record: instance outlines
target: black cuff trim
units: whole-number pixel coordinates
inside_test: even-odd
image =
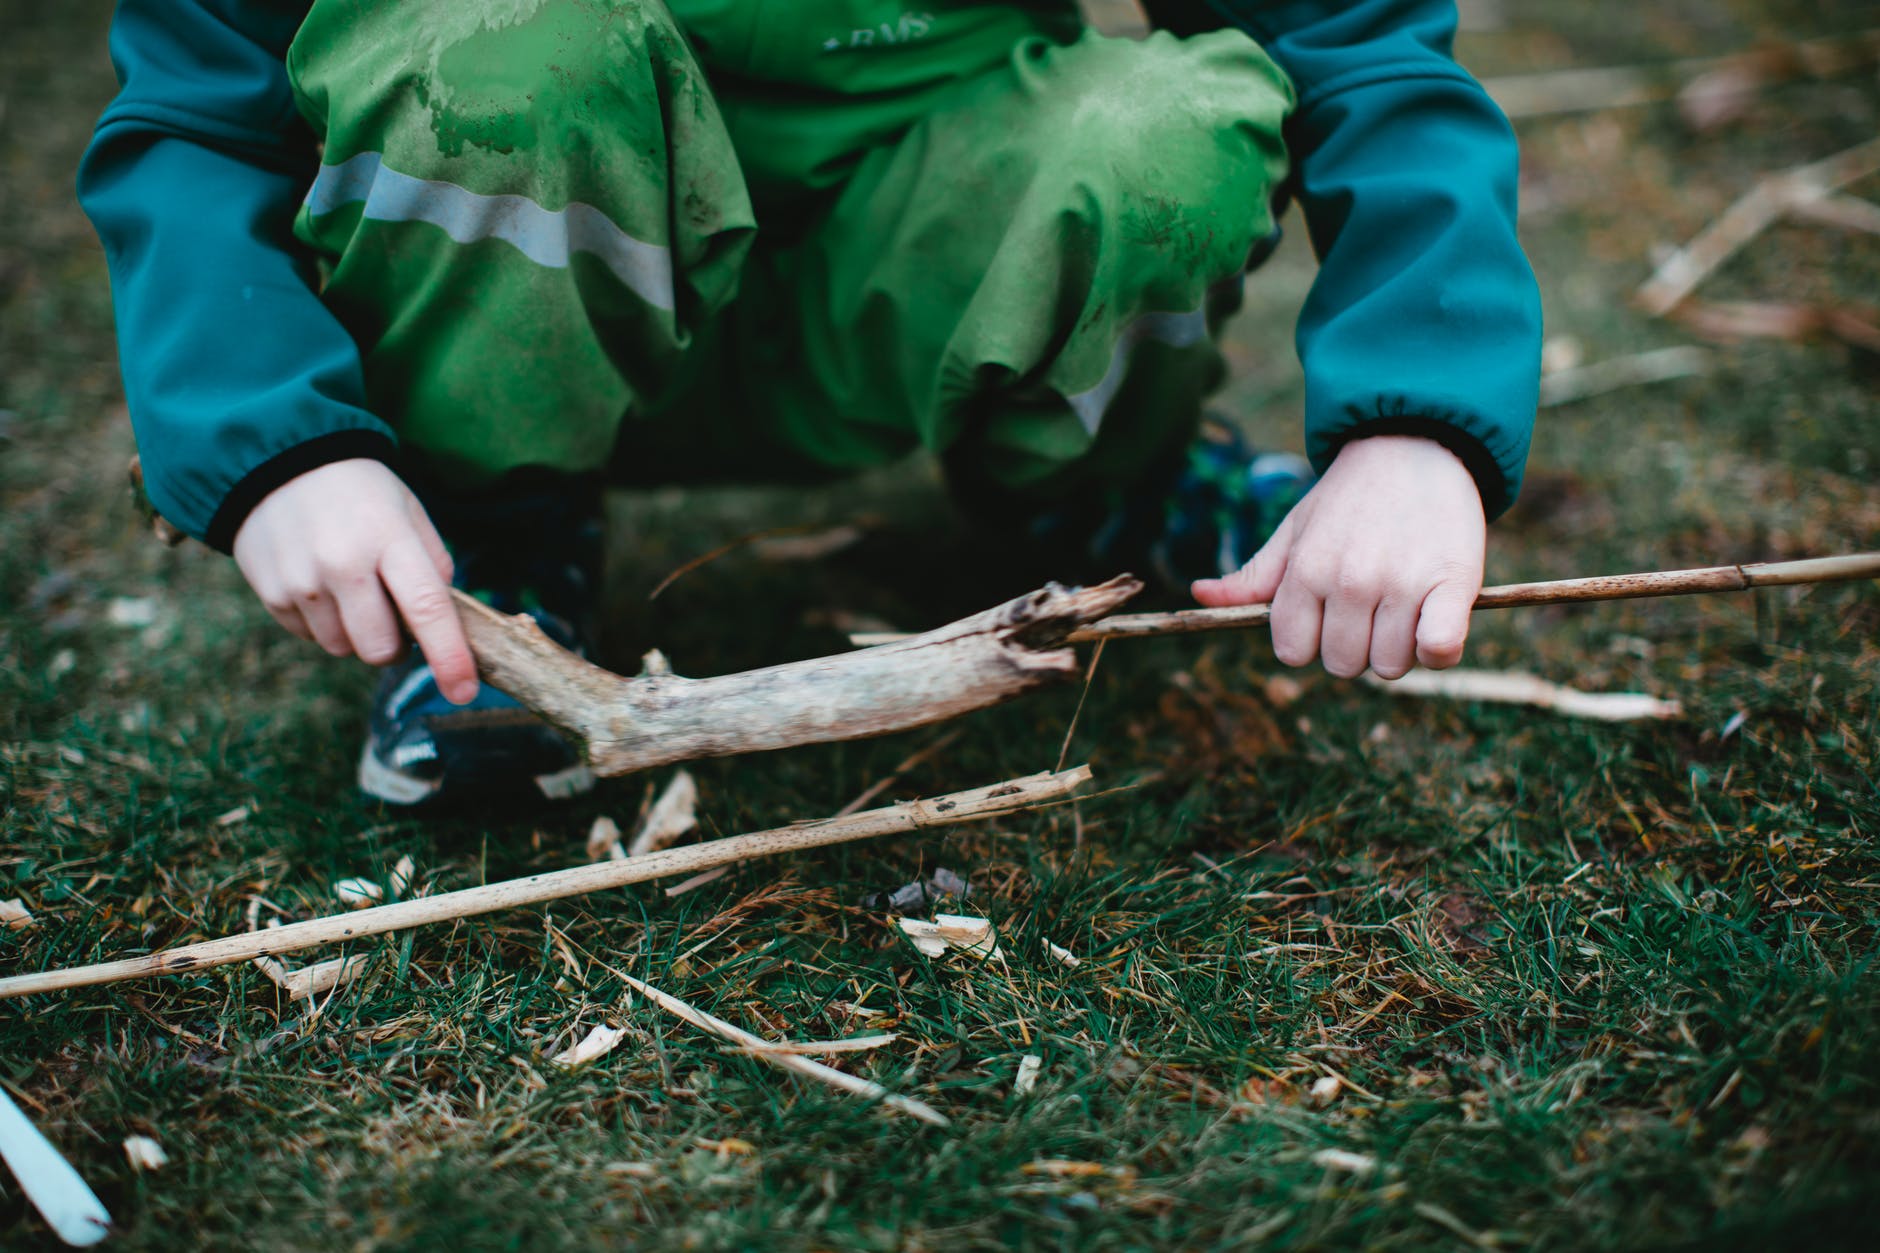
[[[1497,460],[1483,443],[1468,432],[1449,422],[1430,416],[1406,415],[1368,419],[1342,432],[1337,447],[1358,439],[1382,435],[1399,435],[1426,438],[1441,444],[1459,458],[1475,480],[1487,516],[1492,520],[1508,507],[1506,478]]]
[[[377,430],[355,428],[329,433],[290,447],[251,470],[227,493],[217,510],[203,539],[210,547],[227,554],[231,550],[236,534],[252,510],[272,491],[305,472],[336,461],[363,458],[391,463],[398,447],[392,438]]]

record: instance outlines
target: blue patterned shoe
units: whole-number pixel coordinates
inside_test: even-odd
[[[1050,547],[1080,538],[1084,558],[1099,575],[1129,570],[1157,579],[1168,590],[1182,592],[1196,579],[1222,577],[1239,569],[1257,552],[1316,480],[1308,461],[1293,453],[1256,453],[1230,423],[1212,416],[1205,418],[1180,462],[1130,489],[1109,491],[1100,501],[1041,515],[1029,524],[1033,538]]]
[[[460,707],[445,700],[420,652],[414,647],[405,659],[384,671],[372,701],[367,738],[358,766],[358,787],[369,798],[392,806],[446,806],[465,801],[508,798],[563,799],[590,791],[595,779],[572,744],[509,697],[484,683],[472,703]],[[429,498],[426,504],[454,554],[457,586],[505,613],[528,612],[554,640],[584,656],[591,645],[600,566],[601,519],[598,492],[586,484],[457,507]]]

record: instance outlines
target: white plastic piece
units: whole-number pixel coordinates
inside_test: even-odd
[[[4,1091],[0,1091],[0,1154],[17,1179],[23,1192],[62,1241],[78,1248],[96,1244],[109,1234],[112,1219],[99,1200],[65,1158],[50,1144]]]

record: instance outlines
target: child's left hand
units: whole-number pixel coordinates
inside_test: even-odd
[[[1418,437],[1379,435],[1345,444],[1326,472],[1245,568],[1225,578],[1196,581],[1190,590],[1207,607],[1271,602],[1271,635],[1276,656],[1286,665],[1305,665],[1318,655],[1329,673],[1350,678],[1369,668],[1384,678],[1399,678],[1416,662],[1431,668],[1451,667],[1462,657],[1472,605],[1483,583],[1485,520],[1477,485],[1462,461],[1439,443]]]

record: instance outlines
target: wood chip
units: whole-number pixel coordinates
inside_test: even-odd
[[[150,1172],[158,1170],[168,1163],[168,1156],[157,1141],[145,1135],[131,1135],[123,1141],[123,1149],[133,1169],[140,1172]]]
[[[1359,1175],[1369,1175],[1377,1169],[1377,1160],[1371,1156],[1345,1150],[1327,1148],[1314,1153],[1311,1159],[1313,1163],[1326,1169]]]
[[[1014,1095],[1026,1095],[1034,1090],[1042,1067],[1042,1057],[1034,1054],[1027,1054],[1022,1057],[1014,1079],[1013,1089]]]
[[[1400,679],[1386,680],[1366,671],[1364,682],[1394,695],[1434,697],[1531,706],[1563,715],[1602,721],[1622,721],[1672,718],[1682,713],[1682,704],[1639,693],[1589,693],[1555,684],[1533,675],[1516,672],[1458,669],[1439,671],[1414,669]]]
[[[1066,966],[1074,968],[1082,965],[1082,959],[1078,957],[1070,950],[1046,938],[1044,942],[1047,950],[1051,956]]]
[[[603,815],[596,818],[591,826],[587,837],[585,849],[588,860],[594,862],[610,859],[615,860],[624,859],[626,855],[622,842],[622,834],[618,825],[611,817]]]
[[[695,781],[688,771],[681,769],[676,772],[664,791],[640,825],[627,850],[628,857],[642,856],[667,847],[697,826],[696,810],[698,797]]]
[[[956,949],[981,959],[1002,959],[995,930],[988,919],[952,914],[937,914],[932,922],[910,918],[897,918],[896,923],[922,953],[931,958],[943,957],[950,949]]]
[[[378,903],[384,896],[383,890],[378,883],[370,879],[355,877],[336,882],[333,886],[333,893],[340,902],[354,908],[361,908]]]
[[[416,868],[414,858],[408,854],[401,856],[391,872],[389,883],[392,896],[396,899],[402,899],[407,895],[414,880]]]
[[[255,958],[253,964],[286,992],[291,1000],[305,1000],[357,979],[371,959],[362,954],[319,962],[296,971],[290,971],[277,959],[266,957]]]
[[[615,1049],[628,1033],[623,1029],[610,1027],[603,1024],[596,1026],[578,1043],[551,1058],[553,1064],[567,1068],[584,1065],[606,1055]]]
[[[9,929],[17,930],[35,926],[35,917],[18,898],[0,900],[0,923]]]

